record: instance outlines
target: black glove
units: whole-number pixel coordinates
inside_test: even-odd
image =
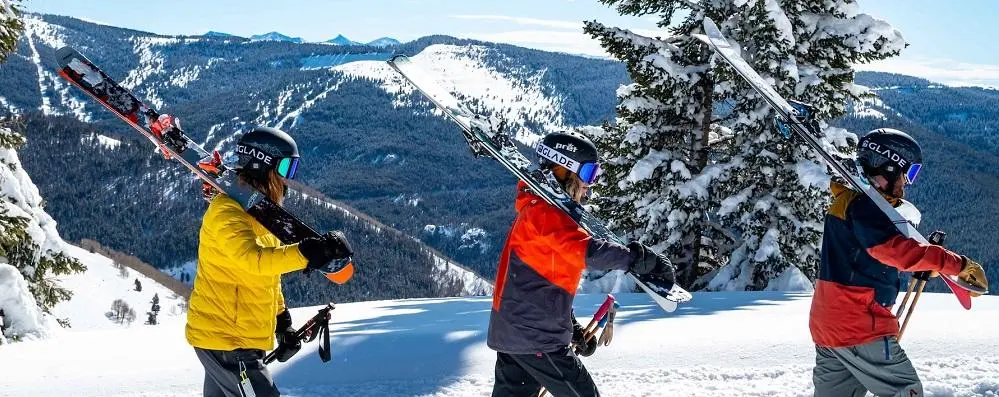
[[[331,231],[319,237],[312,237],[304,239],[299,245],[299,249],[302,254],[308,261],[307,269],[320,269],[324,267],[331,261],[337,259],[344,259],[352,256],[353,252],[343,233],[339,231]]]
[[[660,259],[658,254],[642,244],[636,241],[632,241],[627,246],[631,252],[632,260],[629,270],[637,274],[642,275],[650,273],[654,271]]]
[[[575,354],[580,356],[587,357],[593,354],[597,348],[598,342],[596,337],[592,338],[588,341],[585,341],[584,328],[577,322],[573,320],[573,331],[572,342]]]
[[[277,315],[276,320],[276,327],[275,332],[278,345],[274,352],[276,359],[280,362],[285,362],[296,354],[301,348],[301,341],[296,335],[296,331],[293,327],[290,312],[286,310]]]

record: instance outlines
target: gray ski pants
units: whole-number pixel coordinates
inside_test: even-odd
[[[240,363],[243,364],[256,397],[280,397],[279,392],[262,360],[264,354],[261,350],[241,349],[230,351],[207,350],[194,347],[194,349],[205,370],[205,375],[203,393],[203,397],[243,397],[240,387]]]
[[[861,345],[838,348],[829,348],[816,346],[816,365],[813,372],[814,397],[864,397],[868,390],[878,397],[922,397],[923,388],[914,368],[897,341],[896,337],[881,337],[874,341]]]

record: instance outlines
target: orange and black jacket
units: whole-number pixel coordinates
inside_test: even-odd
[[[880,337],[897,335],[899,328],[898,321],[891,310],[900,289],[899,271],[936,271],[943,274],[952,275],[959,273],[963,265],[962,257],[939,246],[922,244],[901,234],[890,220],[868,196],[834,182],[831,187],[834,200],[826,215],[819,272],[811,308],[809,324],[814,343],[824,347],[844,347],[864,344]]]
[[[627,269],[633,260],[629,249],[624,246],[589,236],[565,213],[529,191],[524,182],[519,182],[516,203],[517,217],[509,234],[500,258],[487,339],[488,346],[494,350],[510,354],[529,354],[553,352],[570,344],[572,332],[572,302],[583,271],[587,268],[604,270]]]

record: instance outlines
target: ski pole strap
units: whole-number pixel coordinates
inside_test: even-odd
[[[327,314],[322,321],[319,326],[319,330],[322,334],[322,343],[318,350],[318,353],[322,362],[329,362],[331,359],[331,349],[330,345],[329,324],[329,317]]]

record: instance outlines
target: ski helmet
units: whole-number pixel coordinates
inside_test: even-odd
[[[597,148],[590,140],[583,136],[573,133],[561,132],[547,134],[536,146],[536,151],[538,158],[539,166],[543,168],[549,168],[555,165],[561,166],[576,174],[580,180],[588,184],[594,184],[601,172]]]
[[[879,175],[885,177],[892,188],[900,176],[904,175],[906,184],[914,183],[922,167],[923,160],[920,145],[909,135],[901,131],[888,128],[882,128],[871,131],[862,137],[858,143],[858,162],[863,174],[869,178]]]
[[[293,179],[297,171],[300,156],[297,145],[292,137],[286,133],[278,129],[266,127],[258,127],[240,137],[236,147],[237,162],[236,168],[244,170],[256,177],[263,178],[271,169],[277,169],[279,175],[288,179]]]

